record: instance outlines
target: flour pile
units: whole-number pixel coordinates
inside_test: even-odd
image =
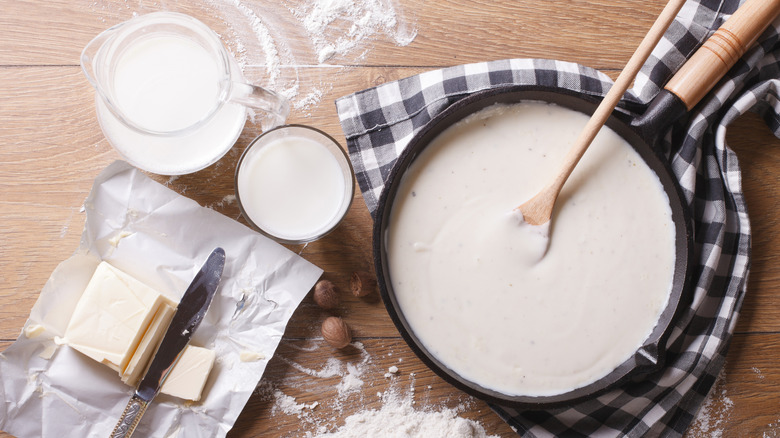
[[[332,432],[321,432],[316,435],[307,433],[306,438],[360,438],[371,437],[402,438],[499,438],[495,436],[488,436],[480,424],[471,420],[459,417],[456,410],[445,408],[437,411],[431,409],[415,410],[412,396],[402,397],[395,391],[389,390],[381,394],[382,406],[379,410],[366,410],[347,417],[344,425]]]
[[[281,380],[275,381],[264,378],[255,392],[261,399],[272,403],[270,414],[272,419],[281,416],[293,417],[299,431],[293,436],[309,438],[499,438],[487,434],[483,426],[476,421],[458,416],[462,412],[468,409],[468,402],[462,402],[450,408],[452,400],[433,404],[426,400],[422,405],[415,400],[416,373],[405,374],[394,364],[381,380],[375,379],[382,372],[373,365],[373,359],[362,343],[354,341],[352,358],[344,361],[333,357],[327,358],[321,367],[315,369],[306,367],[286,357],[284,352],[278,352],[277,357],[300,373],[291,373]],[[285,344],[281,347],[314,353],[322,346],[320,342],[304,346]],[[381,385],[376,394],[378,399],[367,396],[363,388]],[[301,401],[285,393],[284,388],[292,389],[307,400]],[[409,385],[405,391],[398,389],[406,377]],[[281,417],[275,423],[289,424],[290,419]],[[345,418],[345,410],[353,413]]]

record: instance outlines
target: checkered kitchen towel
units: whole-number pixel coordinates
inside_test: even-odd
[[[665,368],[644,381],[626,384],[595,399],[564,408],[540,411],[519,411],[499,406],[492,406],[519,434],[530,437],[563,436],[572,437],[653,436],[681,436],[690,424],[724,364],[724,358],[745,292],[749,266],[750,232],[736,155],[725,144],[725,127],[748,110],[759,112],[776,135],[780,136],[780,65],[779,20],[775,22],[721,83],[688,115],[673,125],[660,142],[682,187],[694,218],[696,266],[694,299],[677,323],[667,343],[668,354]],[[456,101],[477,91],[509,84],[539,85],[572,90],[588,95],[603,96],[612,81],[601,73],[583,66],[551,60],[514,59],[458,66],[429,72],[339,98],[336,105],[358,181],[369,210],[373,215],[385,178],[408,141],[426,122]],[[635,85],[622,102],[623,111],[642,110],[679,66],[738,7],[738,0],[689,0],[639,75]]]

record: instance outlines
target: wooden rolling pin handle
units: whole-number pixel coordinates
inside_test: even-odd
[[[665,89],[673,93],[680,98],[689,110],[694,107],[744,54],[763,32],[780,13],[780,0],[747,0],[694,54],[682,67],[667,84]]]

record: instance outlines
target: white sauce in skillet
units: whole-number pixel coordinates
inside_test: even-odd
[[[386,238],[391,281],[403,314],[424,346],[446,366],[470,381],[505,394],[538,396],[561,394],[599,380],[635,353],[654,328],[671,290],[675,258],[674,225],[668,200],[659,179],[627,142],[606,127],[601,131],[571,176],[558,199],[552,221],[549,244],[539,228],[525,224],[512,210],[538,192],[560,165],[562,158],[588,119],[583,114],[550,104],[530,102],[513,105],[496,105],[471,116],[445,131],[419,156],[407,172],[397,194]]]

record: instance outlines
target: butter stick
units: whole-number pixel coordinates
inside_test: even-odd
[[[118,371],[124,370],[161,305],[171,302],[158,292],[145,284],[105,262],[100,262],[77,305],[66,329],[64,338],[67,344],[96,361],[104,364]]]

